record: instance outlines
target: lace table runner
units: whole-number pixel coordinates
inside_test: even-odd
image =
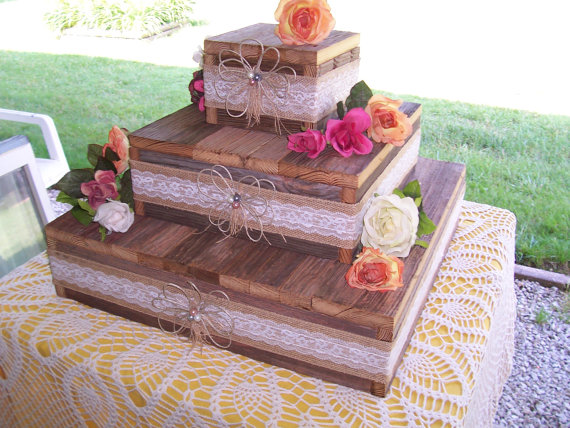
[[[389,426],[491,426],[499,397],[512,364],[515,309],[513,282],[515,218],[509,211],[464,201],[457,231],[387,397],[381,398],[305,376],[209,346],[189,351],[187,344],[158,330],[55,296],[46,255],[42,254],[0,280],[0,427],[60,427],[83,426],[101,427],[238,426],[345,426],[366,427]]]

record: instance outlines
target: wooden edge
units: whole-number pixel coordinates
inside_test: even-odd
[[[414,317],[413,324],[412,322],[413,327],[409,331],[406,336],[406,343],[409,343],[410,340],[415,331],[415,327],[423,311],[419,311]],[[431,286],[430,291],[436,278],[443,260],[442,259],[435,270],[435,274],[430,279]],[[396,357],[395,361],[401,361],[406,350],[408,346],[403,346],[401,350]],[[389,379],[393,379],[394,376],[397,369],[398,364],[391,368],[390,372],[388,376]],[[429,295],[429,289],[421,303],[422,309],[427,301]],[[459,217],[455,223],[457,225]],[[450,235],[453,237],[453,234]],[[451,241],[451,237],[449,241]]]
[[[356,201],[357,197],[357,194],[356,189],[342,187],[344,188],[341,188],[340,196],[341,202],[346,203],[354,204],[358,202]]]
[[[210,124],[219,124],[218,119],[218,109],[213,107],[205,107],[206,113],[206,122]]]
[[[145,214],[145,207],[144,202],[136,199],[134,201],[134,208],[135,214],[142,216],[146,215]]]
[[[135,161],[140,160],[140,156],[141,150],[165,154],[174,154],[181,157],[189,158],[193,158],[194,145],[184,145],[179,143],[166,141],[159,141],[140,137],[136,137],[133,142],[130,148],[130,153],[135,153],[135,155],[130,157]]]
[[[410,283],[410,286],[418,281],[423,280],[430,284],[429,289],[432,287],[442,262],[445,257],[445,251],[442,252],[442,257],[437,262],[437,266],[431,278],[425,278],[426,272],[434,263],[433,256],[440,250],[447,248],[453,238],[454,232],[457,227],[459,216],[451,224],[450,221],[454,206],[459,209],[458,205],[463,198],[466,185],[465,180],[465,167],[448,203],[443,215],[438,224],[445,225],[437,228],[432,237],[430,242],[437,242],[436,246],[430,245],[424,254],[420,263]],[[412,299],[411,292],[402,300],[404,301],[394,316],[394,327],[392,331],[392,341],[397,336]],[[448,230],[450,230],[449,236],[444,240],[439,238]],[[426,295],[426,300],[429,293],[429,291]],[[409,287],[416,289],[418,287]]]
[[[131,145],[129,148],[129,158],[136,161],[140,159],[140,155],[139,148],[135,147]]]
[[[386,384],[355,376],[299,361],[293,358],[258,349],[254,347],[233,341],[229,348],[231,352],[237,353],[256,360],[302,374],[370,393],[379,396],[384,396],[386,392]],[[157,317],[135,309],[125,307],[118,304],[65,287],[64,283],[55,282],[64,296],[70,298],[88,306],[99,309],[130,320],[154,327],[159,328]]]
[[[400,148],[390,144],[388,144],[388,150],[382,150],[366,167],[358,176],[357,188],[360,188],[369,178],[376,170],[381,163],[394,151],[399,151],[404,150],[406,146],[414,141],[421,133],[421,128],[418,122],[419,116],[416,116],[416,118],[412,123],[413,128],[414,130],[406,140],[404,144]],[[398,165],[393,165],[394,168]],[[416,115],[414,114],[412,117]]]
[[[357,247],[350,249],[343,248],[339,248],[338,253],[338,261],[341,263],[348,264],[352,264],[355,252]]]
[[[235,342],[234,341],[228,350],[243,355],[252,359],[266,363],[302,374],[352,388],[358,390],[368,392],[377,396],[384,397],[386,392],[386,384],[379,382],[372,382],[371,380],[328,369],[308,363],[299,361],[292,358],[262,350],[254,347]]]
[[[350,36],[338,42],[331,46],[325,48],[318,51],[316,57],[316,61],[317,65],[319,65],[334,58],[338,56],[339,52],[343,53],[351,50],[356,47],[360,44],[360,33],[353,33]]]
[[[318,242],[314,242],[288,236],[286,236],[286,243],[280,233],[273,233],[265,231],[264,234],[271,245],[275,247],[332,260],[337,260],[339,256],[339,247],[332,246]],[[144,211],[146,216],[168,221],[200,229],[206,227],[210,224],[207,215],[203,215],[175,208],[167,207],[152,203],[144,202]],[[236,237],[246,240],[248,239],[244,229]],[[355,249],[343,249],[344,251],[353,253]],[[140,200],[135,199],[135,202],[143,203]],[[343,256],[346,260],[347,255],[343,253]],[[350,257],[350,264],[352,261],[352,254]]]

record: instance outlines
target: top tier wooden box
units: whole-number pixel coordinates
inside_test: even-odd
[[[360,34],[351,32],[333,31],[324,41],[317,45],[290,46],[282,44],[280,40],[274,33],[275,25],[261,23],[206,39],[204,43],[204,74],[206,114],[208,123],[247,127],[248,121],[245,114],[240,117],[232,117],[244,112],[251,88],[243,71],[244,67],[235,61],[226,64],[238,73],[227,79],[222,78],[219,69],[220,59],[239,58],[240,54],[253,68],[262,55],[261,74],[266,82],[272,82],[268,72],[278,63],[274,72],[287,74],[289,82],[287,91],[283,85],[283,79],[273,79],[271,89],[264,91],[261,121],[254,129],[275,131],[275,115],[280,118],[285,128],[290,132],[299,132],[301,127],[314,128],[320,126],[328,115],[335,111],[337,102],[346,99],[351,88],[358,80],[359,52]],[[276,90],[285,97],[268,96]],[[295,71],[296,77],[290,70],[279,67],[290,67]]]

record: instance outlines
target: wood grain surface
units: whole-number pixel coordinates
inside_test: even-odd
[[[339,155],[329,146],[315,159],[309,159],[306,154],[293,152],[287,148],[287,136],[278,136],[273,133],[207,124],[204,120],[204,114],[198,110],[196,106],[191,105],[129,134],[132,158],[160,164],[164,162],[170,165],[192,169],[192,163],[185,160],[191,160],[209,164],[218,164],[285,178],[289,178],[287,186],[296,187],[293,183],[298,180],[298,187],[311,196],[322,192],[323,185],[328,186],[330,190],[324,198],[350,203],[356,203],[402,148],[383,144],[375,144],[371,154],[346,158]],[[408,115],[415,130],[405,144],[407,144],[420,128],[421,105],[413,103],[403,103],[400,109]],[[309,189],[312,182],[316,186],[314,192]],[[180,161],[175,161],[173,157],[180,157]],[[144,151],[150,152],[143,155]]]
[[[333,30],[327,38],[317,45],[306,45],[296,46],[284,45],[274,33],[275,24],[258,23],[250,26],[216,36],[207,38],[204,42],[204,53],[209,56],[215,57],[223,50],[232,50],[238,52],[242,41],[249,39],[253,39],[262,43],[264,47],[273,46],[279,50],[279,63],[285,65],[320,65],[335,58],[344,53],[350,51],[359,46],[361,36],[357,33]],[[247,59],[255,59],[256,63],[261,50],[258,45],[250,41],[246,44],[242,44],[241,54]],[[268,61],[278,59],[275,51],[269,50],[264,57]]]

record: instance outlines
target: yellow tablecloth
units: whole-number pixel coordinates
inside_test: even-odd
[[[187,343],[153,328],[138,324],[55,296],[46,255],[42,254],[0,280],[0,427],[46,427],[245,426],[424,426],[490,426],[502,388],[510,371],[513,351],[515,304],[513,282],[515,219],[510,212],[493,207],[464,202],[457,231],[387,397],[381,398],[305,376],[209,346],[189,352]]]

